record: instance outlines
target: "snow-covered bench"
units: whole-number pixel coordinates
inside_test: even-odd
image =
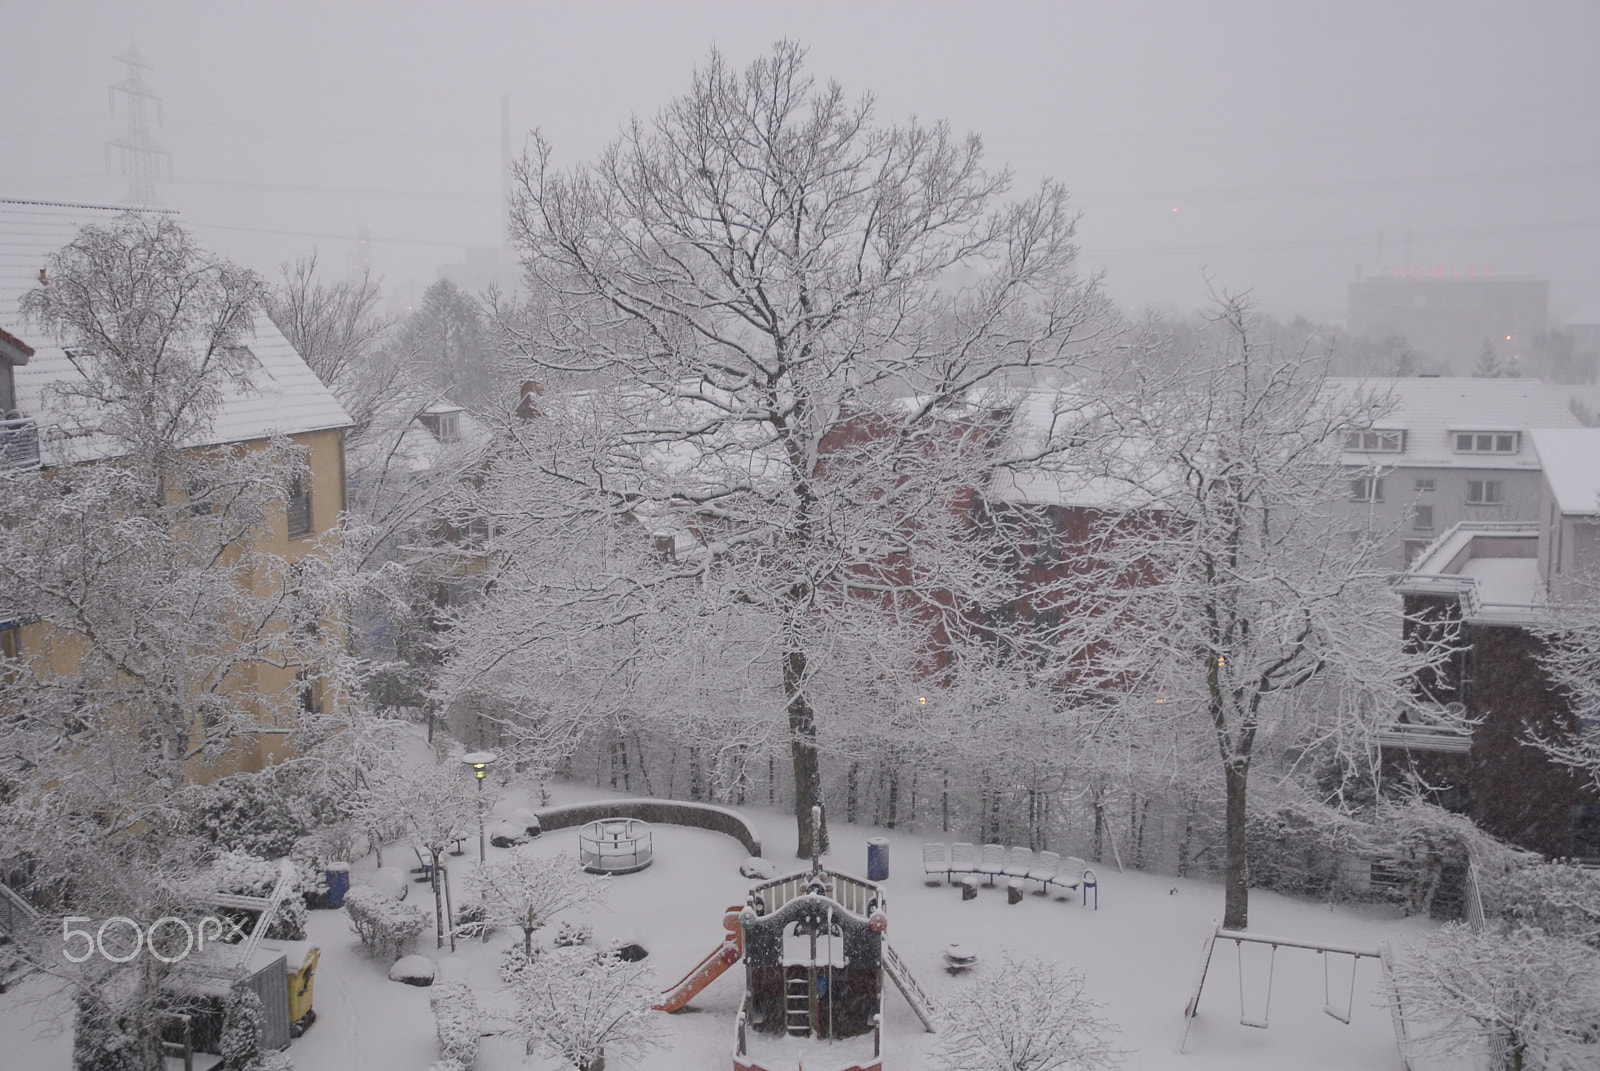
[[[987,884],[992,886],[996,877],[1003,873],[1005,864],[1006,850],[1002,844],[983,844],[980,860],[976,868],[977,873],[987,878]]]
[[[927,884],[937,884],[949,880],[951,871],[948,847],[943,843],[926,843],[923,848],[923,859],[925,875],[936,880],[928,880]]]

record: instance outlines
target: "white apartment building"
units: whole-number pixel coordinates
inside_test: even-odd
[[[1569,408],[1566,392],[1537,380],[1420,377],[1369,380],[1329,379],[1329,389],[1345,392],[1370,391],[1390,400],[1389,412],[1370,427],[1346,430],[1339,461],[1349,472],[1348,517],[1368,524],[1385,542],[1388,558],[1396,571],[1403,568],[1438,536],[1460,522],[1538,521],[1541,510],[1541,463],[1530,436],[1532,429],[1574,429],[1583,427]]]

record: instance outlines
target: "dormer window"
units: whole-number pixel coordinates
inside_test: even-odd
[[[1519,432],[1471,432],[1461,431],[1452,433],[1454,438],[1454,449],[1456,453],[1466,453],[1512,455],[1518,452]]]
[[[419,415],[421,422],[440,443],[455,443],[460,441],[459,410],[448,412],[425,412]]]
[[[1400,453],[1404,451],[1405,435],[1404,430],[1352,429],[1344,433],[1344,450],[1349,451],[1372,453]]]

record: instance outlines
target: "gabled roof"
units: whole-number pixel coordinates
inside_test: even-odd
[[[1573,428],[1582,427],[1569,408],[1567,392],[1532,378],[1471,378],[1411,377],[1370,379],[1330,378],[1325,389],[1350,392],[1361,390],[1392,399],[1392,410],[1374,425],[1377,429],[1406,431],[1403,453],[1343,451],[1341,463],[1353,466],[1377,465],[1428,468],[1514,469],[1538,470],[1539,458],[1524,434],[1514,454],[1456,453],[1452,433],[1472,431],[1527,431],[1534,428]]]
[[[84,433],[86,414],[72,412],[63,402],[57,387],[83,378],[81,372],[56,341],[42,336],[40,328],[24,323],[18,306],[23,295],[38,285],[40,272],[50,255],[71,242],[86,223],[108,224],[127,209],[120,207],[0,199],[0,328],[36,347],[31,361],[15,370],[18,409],[40,423],[41,459],[46,466],[111,456],[115,448]],[[262,311],[254,318],[253,335],[242,340],[260,367],[248,387],[228,386],[208,432],[190,445],[211,445],[350,426],[351,418]]]
[[[1600,428],[1564,429],[1536,429],[1530,433],[1557,505],[1562,515],[1600,516]]]

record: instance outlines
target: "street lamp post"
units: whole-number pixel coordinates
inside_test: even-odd
[[[461,761],[474,769],[479,791],[478,813],[480,857],[480,865],[486,860],[485,841],[484,812],[482,802],[482,790],[486,767],[498,758],[493,752],[473,752],[463,756]]]

